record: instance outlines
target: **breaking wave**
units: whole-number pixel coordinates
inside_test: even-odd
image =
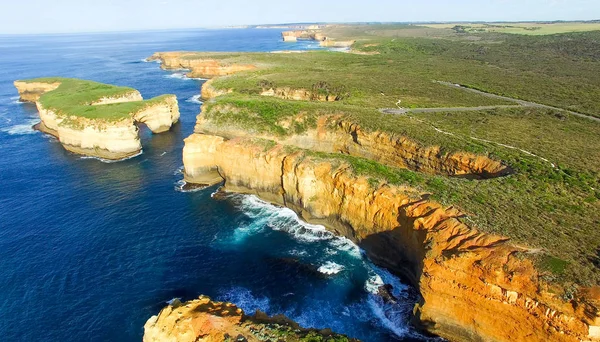
[[[201,104],[204,102],[202,101],[201,100],[201,95],[199,94],[197,95],[195,95],[187,99],[186,102]]]
[[[219,301],[224,301],[233,303],[246,312],[246,313],[250,314],[258,310],[264,312],[268,312],[270,308],[270,300],[266,297],[260,297],[254,296],[250,290],[246,288],[242,287],[233,287],[229,289],[220,293],[218,297],[217,297]]]
[[[337,274],[343,270],[345,267],[341,265],[334,262],[328,261],[326,263],[322,265],[318,268],[318,272],[323,273],[321,274],[332,275]]]
[[[30,119],[32,120],[28,120],[25,124],[20,124],[7,127],[0,129],[0,131],[1,131],[10,135],[21,135],[34,134],[38,132],[32,127],[39,122],[39,119]]]

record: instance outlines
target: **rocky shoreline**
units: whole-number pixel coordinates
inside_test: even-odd
[[[372,260],[407,278],[419,290],[421,297],[414,309],[414,324],[430,332],[451,340],[528,341],[575,341],[599,338],[600,316],[592,298],[582,296],[570,302],[561,298],[552,284],[545,283],[535,267],[532,258],[535,251],[512,244],[508,238],[483,233],[462,221],[463,213],[452,207],[444,207],[416,189],[405,186],[391,186],[383,182],[375,186],[365,177],[358,177],[349,172],[349,166],[313,157],[309,151],[338,152],[373,159],[388,165],[444,175],[470,175],[481,178],[497,177],[511,173],[510,167],[486,157],[469,154],[444,155],[438,150],[421,150],[408,140],[395,138],[380,132],[369,132],[354,124],[332,116],[321,117],[317,129],[283,138],[215,124],[204,112],[198,119],[194,134],[186,139],[183,155],[185,181],[192,184],[210,185],[224,182],[225,191],[254,194],[267,201],[293,209],[307,222],[324,225],[331,231],[351,239],[361,246]],[[206,100],[231,92],[214,89],[208,80],[200,91]],[[167,66],[184,64],[170,61]]]
[[[281,315],[271,317],[259,311],[251,315],[246,314],[234,304],[214,301],[204,295],[199,298],[182,303],[177,299],[173,301],[157,315],[150,318],[144,326],[143,342],[160,342],[173,341],[181,342],[212,341],[246,341],[250,342],[259,341],[294,341],[355,342],[359,341],[327,330],[305,329],[285,316]]]

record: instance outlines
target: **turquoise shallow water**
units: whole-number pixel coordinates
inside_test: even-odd
[[[145,321],[173,298],[191,299],[201,294],[235,302],[250,313],[258,308],[271,314],[284,313],[305,326],[332,329],[366,341],[422,340],[409,326],[406,320],[415,300],[412,291],[393,276],[371,264],[356,246],[344,239],[334,237],[322,228],[301,223],[293,212],[267,204],[252,196],[230,195],[220,199],[211,198],[214,188],[192,193],[176,191],[180,175],[182,140],[192,132],[199,105],[197,97],[202,80],[185,79],[180,72],[166,72],[142,60],[156,51],[185,50],[225,51],[263,51],[319,48],[312,43],[285,44],[279,41],[279,30],[196,30],[189,31],[33,36],[0,36],[0,226],[0,335],[2,341],[141,341]],[[75,77],[138,88],[146,99],[164,93],[175,93],[180,101],[181,121],[170,132],[158,135],[142,130],[143,155],[122,162],[108,163],[80,157],[67,152],[52,138],[32,130],[30,126],[38,121],[34,105],[19,103],[16,91],[12,85],[13,80],[43,76]],[[372,291],[382,282],[392,283],[401,302],[395,305],[384,304]]]

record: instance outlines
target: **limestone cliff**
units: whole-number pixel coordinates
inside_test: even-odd
[[[541,279],[535,269],[526,248],[513,245],[508,239],[483,233],[461,221],[462,213],[453,207],[445,208],[418,191],[405,186],[373,185],[365,178],[355,176],[348,165],[311,157],[304,152],[245,138],[226,139],[221,137],[196,133],[185,140],[184,155],[185,176],[188,181],[201,181],[204,176],[225,181],[224,190],[256,194],[268,201],[294,209],[305,221],[320,224],[359,243],[374,261],[406,276],[420,292],[421,298],[414,310],[415,321],[429,331],[452,340],[461,341],[565,341],[600,340],[600,317],[597,294],[582,295],[568,303],[559,298],[553,288]]]
[[[212,84],[213,80],[209,80],[205,82],[204,82],[201,87],[201,98],[204,100],[209,100],[228,93],[232,91],[230,90],[220,90],[213,87]]]
[[[40,99],[41,95],[56,89],[60,86],[60,82],[48,83],[15,81],[15,86],[19,92],[22,101],[35,102],[41,121],[36,127],[40,130],[56,137],[66,150],[76,153],[111,160],[124,159],[140,153],[142,148],[136,123],[145,123],[153,133],[160,133],[168,130],[180,117],[177,100],[174,95],[167,95],[143,102],[141,94],[136,90],[129,91],[116,96],[101,97],[87,104],[93,106],[113,106],[123,103],[130,102],[135,104],[125,116],[108,119],[79,116],[59,108],[46,108]],[[116,111],[119,107],[106,107]]]
[[[256,66],[248,64],[227,64],[215,59],[201,58],[203,59],[193,58],[196,53],[186,52],[157,52],[147,59],[150,61],[161,61],[161,68],[168,70],[186,69],[190,70],[187,75],[188,77],[197,78],[213,78],[213,77],[230,75],[238,72],[256,69]]]
[[[33,82],[15,81],[14,84],[18,91],[20,97],[20,101],[25,102],[36,102],[42,94],[55,89],[60,85],[60,82],[54,82],[50,83],[44,82]]]
[[[295,30],[291,31],[286,31],[282,32],[282,37],[284,42],[295,42],[300,39],[306,40],[310,40],[321,41],[325,40],[326,38],[320,31],[314,30]]]
[[[144,326],[143,342],[191,342],[208,341],[212,342],[229,341],[332,341],[355,341],[344,336],[326,331],[320,331],[313,329],[303,329],[292,321],[283,316],[271,317],[259,312],[253,315],[246,315],[241,309],[230,303],[216,302],[202,295],[200,298],[183,303],[176,300],[165,308],[156,316],[151,317]]]
[[[195,131],[200,133],[215,134],[229,138],[238,137],[257,137],[276,141],[282,144],[295,146],[300,148],[329,153],[342,153],[374,160],[386,165],[434,174],[457,176],[469,176],[475,178],[489,178],[507,175],[511,172],[510,168],[501,162],[483,155],[461,152],[450,153],[442,151],[439,146],[431,146],[425,147],[404,136],[395,136],[384,132],[364,130],[361,126],[350,121],[342,116],[321,116],[317,121],[317,127],[303,133],[283,137],[269,134],[260,134],[240,129],[230,126],[225,127],[215,124],[210,118],[212,113],[205,113],[198,116]],[[288,122],[279,122],[280,126],[287,127],[291,125],[291,121],[304,119],[300,116],[296,118],[288,118]],[[227,109],[213,106],[210,110],[218,112]]]
[[[305,89],[296,89],[288,87],[278,87],[276,88],[264,88],[260,94],[262,96],[269,96],[289,100],[319,101],[326,102],[332,102],[340,100],[340,96],[336,94],[321,94]]]

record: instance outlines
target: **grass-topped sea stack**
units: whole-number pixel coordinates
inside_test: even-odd
[[[79,154],[113,160],[123,159],[139,154],[142,148],[135,123],[145,123],[154,134],[167,131],[180,117],[176,95],[163,95],[144,101],[139,91],[132,88],[110,85],[87,80],[53,77],[16,81],[14,83],[20,95],[21,101],[32,102],[36,104],[41,121],[35,128],[56,137],[67,150]]]

